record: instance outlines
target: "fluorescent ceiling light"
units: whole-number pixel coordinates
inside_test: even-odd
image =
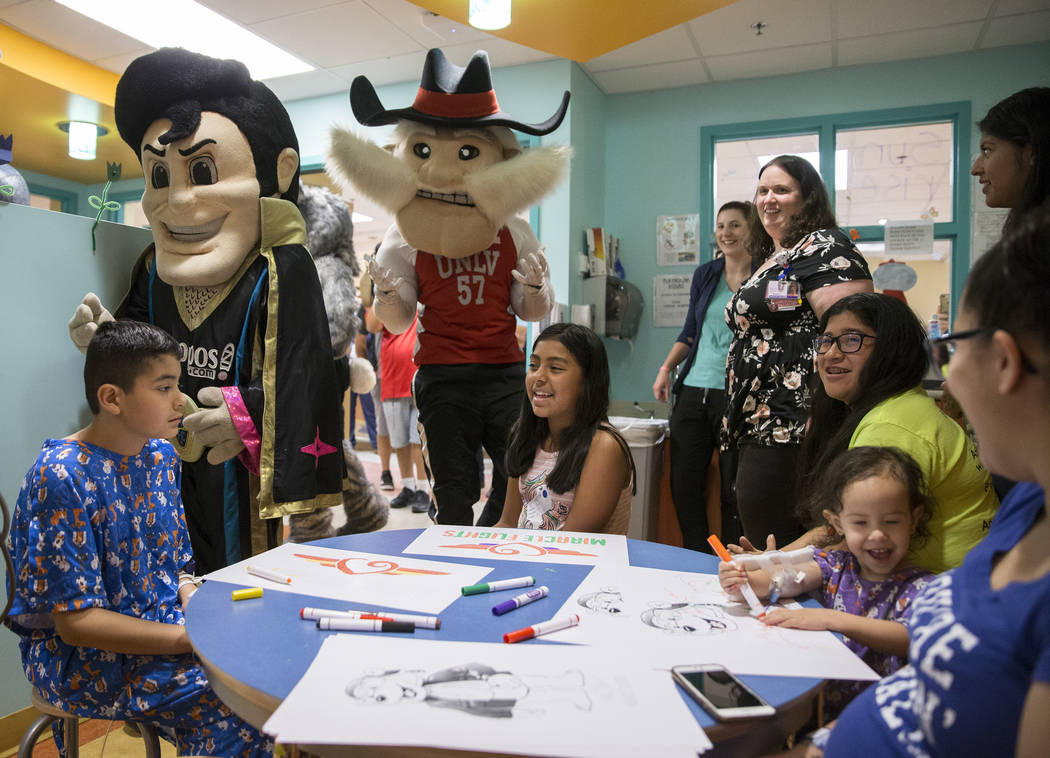
[[[94,160],[96,156],[97,126],[92,123],[73,121],[68,123],[68,155],[73,158],[81,160]]]
[[[55,0],[61,4],[81,14],[156,48],[167,47],[181,47],[217,58],[232,58],[245,63],[254,79],[266,79],[314,70],[313,66],[295,57],[237,24],[192,0]]]

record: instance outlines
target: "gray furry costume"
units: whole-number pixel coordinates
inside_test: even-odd
[[[314,260],[321,286],[331,337],[333,358],[340,360],[346,356],[361,327],[357,314],[360,304],[355,284],[361,268],[352,244],[353,229],[350,209],[342,199],[325,188],[301,183],[298,206],[306,224],[308,249]],[[368,480],[362,465],[346,439],[342,444],[346,471],[342,494],[346,522],[337,532],[341,535],[378,530],[387,523],[389,512],[389,503]],[[332,536],[332,512],[328,510],[290,516],[290,541],[303,542]]]

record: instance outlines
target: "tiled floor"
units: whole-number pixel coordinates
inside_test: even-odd
[[[123,758],[145,755],[141,738],[131,736],[123,731],[121,722],[110,722],[90,720],[81,723],[80,730],[81,743],[80,758]],[[423,528],[432,525],[426,513],[413,513],[410,507],[391,509],[385,529]],[[362,446],[359,441],[358,454],[370,482],[378,487],[381,474],[381,466],[378,455],[366,443]],[[34,753],[34,758],[57,758],[57,751],[52,740],[41,739]],[[398,486],[393,492],[380,492],[389,499],[397,495],[400,490],[396,458],[392,457],[393,479]],[[345,514],[340,506],[333,509],[333,520],[335,529],[345,523]],[[170,744],[161,739],[162,757],[167,758],[175,756],[175,748]],[[485,489],[491,484],[491,462],[485,458]],[[17,753],[16,748],[0,750],[0,758],[9,758]],[[480,500],[474,506],[475,520],[481,512],[484,503]],[[362,427],[359,438],[367,440]]]

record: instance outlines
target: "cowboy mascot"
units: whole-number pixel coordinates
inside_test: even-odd
[[[478,451],[483,445],[493,463],[493,490],[480,523],[494,523],[500,515],[506,488],[504,459],[507,435],[519,412],[524,383],[524,355],[515,338],[516,317],[531,322],[547,317],[555,301],[543,248],[526,221],[516,216],[554,188],[566,171],[570,150],[562,146],[545,146],[524,151],[511,129],[542,136],[556,129],[566,114],[570,93],[565,92],[557,112],[541,124],[520,123],[501,110],[493,90],[487,53],[477,52],[464,69],[450,63],[439,49],[429,50],[416,100],[409,107],[385,110],[369,80],[359,75],[352,83],[349,100],[356,119],[365,126],[395,125],[392,143],[382,148],[343,129],[333,128],[329,171],[393,213],[395,218],[369,268],[375,289],[374,313],[391,333],[408,330],[420,308],[414,390],[436,502],[436,523],[471,525],[479,490]]]
[[[307,249],[303,218],[295,204],[299,189],[298,143],[289,116],[277,97],[238,61],[214,59],[178,48],[165,48],[133,60],[117,84],[114,110],[119,133],[141,160],[146,186],[141,202],[155,238],[135,266],[129,291],[115,316],[151,322],[169,332],[180,344],[183,393],[201,403],[197,413],[187,404],[184,425],[197,440],[182,439],[182,495],[198,573],[211,571],[281,543],[281,517],[330,507],[342,503],[341,416],[328,323],[316,269]],[[96,296],[89,292],[69,323],[71,339],[84,351],[99,323],[114,318]]]

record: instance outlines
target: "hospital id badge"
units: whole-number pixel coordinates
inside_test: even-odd
[[[801,292],[799,282],[785,279],[777,279],[768,282],[765,299],[771,311],[788,311],[793,310],[801,305]]]

